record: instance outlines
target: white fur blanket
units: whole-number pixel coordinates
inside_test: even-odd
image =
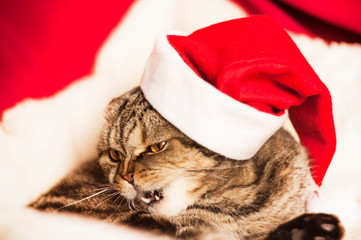
[[[139,83],[145,62],[152,48],[155,37],[160,31],[177,30],[190,32],[216,22],[246,16],[245,12],[233,3],[222,0],[200,0],[196,2],[189,0],[178,1],[160,0],[136,1],[123,21],[113,32],[98,53],[94,74],[80,79],[55,96],[40,100],[25,100],[13,108],[6,111],[0,130],[0,236],[5,239],[119,239],[160,239],[151,235],[122,226],[115,226],[79,217],[40,213],[24,208],[28,203],[47,190],[79,163],[96,157],[96,146],[103,119],[103,110],[110,99],[121,94]],[[346,239],[361,239],[361,122],[361,45],[353,44],[334,44],[328,45],[320,39],[311,39],[304,36],[292,35],[298,46],[320,77],[329,88],[333,97],[334,111],[338,143],[336,153],[318,197],[313,197],[308,204],[309,211],[333,213],[338,215],[346,228]]]

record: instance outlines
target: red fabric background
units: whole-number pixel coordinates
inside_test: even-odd
[[[241,5],[251,14],[259,14],[271,17],[287,29],[294,31],[294,32],[305,33],[311,36],[317,36],[329,41],[361,42],[361,5],[359,0],[275,0],[232,0]]]
[[[289,5],[319,19],[329,23],[336,26],[349,30],[361,35],[361,5],[359,0],[302,0],[303,1],[295,0],[282,0],[281,2],[287,3]]]
[[[75,1],[69,0],[42,0],[36,1],[26,0],[18,1],[0,1],[0,112],[0,116],[3,110],[28,97],[39,98],[52,95],[76,79],[90,73],[96,52],[111,31],[117,24],[128,8],[134,0],[107,0],[99,1],[79,0]]]

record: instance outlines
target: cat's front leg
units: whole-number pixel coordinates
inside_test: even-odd
[[[176,239],[199,240],[238,240],[237,236],[230,235],[225,233],[217,232],[213,229],[204,226],[205,222],[197,222],[188,218],[177,218],[171,219],[164,217],[160,215],[150,214],[146,212],[141,211],[133,213],[127,220],[122,223],[128,224],[134,227],[160,234],[159,236],[167,235]]]
[[[138,228],[149,231],[151,232],[170,236],[175,237],[177,232],[177,224],[174,224],[173,222],[166,218],[159,215],[149,214],[148,212],[144,211],[137,211],[132,214],[124,221],[121,222],[123,223]]]
[[[278,239],[287,240],[339,240],[343,238],[344,233],[344,229],[336,216],[327,214],[319,213],[307,213],[309,214],[304,214],[288,222],[281,225],[268,236],[265,240],[280,240]]]

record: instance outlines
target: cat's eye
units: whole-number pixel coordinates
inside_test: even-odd
[[[162,143],[157,143],[149,146],[147,149],[147,153],[156,153],[162,150],[166,144],[166,142],[160,142]]]
[[[110,159],[114,162],[119,162],[120,160],[119,153],[116,151],[111,149],[110,151],[109,149],[109,155]]]

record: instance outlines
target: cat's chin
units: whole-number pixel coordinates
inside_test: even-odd
[[[195,201],[191,198],[187,192],[186,183],[183,179],[180,179],[175,181],[166,187],[162,189],[151,191],[151,193],[145,197],[143,192],[139,198],[143,203],[150,213],[163,215],[169,217],[175,216],[179,214]]]

